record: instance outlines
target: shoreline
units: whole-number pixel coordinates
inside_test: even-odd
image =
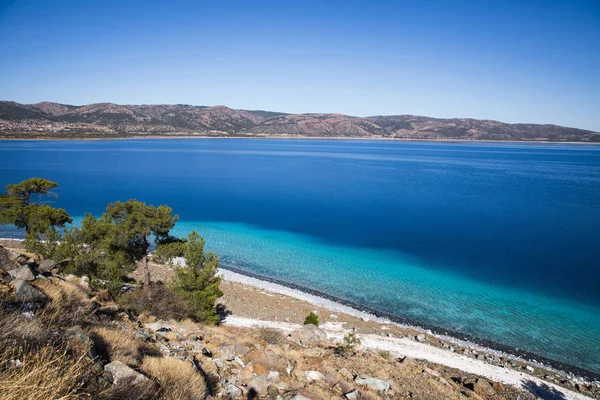
[[[589,370],[545,357],[537,354],[485,339],[478,338],[464,333],[460,333],[401,317],[391,315],[311,289],[240,270],[226,265],[221,265],[218,272],[224,275],[224,280],[229,281],[294,298],[331,311],[342,313],[358,318],[365,318],[378,324],[391,324],[403,329],[411,329],[449,341],[461,346],[503,356],[545,369],[551,370],[561,375],[584,379],[589,382],[600,382],[600,373]]]
[[[220,264],[218,273],[223,276],[224,282],[236,284],[259,291],[280,295],[333,312],[355,318],[369,324],[375,324],[381,329],[387,325],[391,325],[404,330],[410,330],[429,335],[440,340],[450,342],[458,346],[475,351],[500,356],[542,369],[573,380],[588,383],[600,384],[600,373],[595,372],[536,354],[518,349],[492,341],[457,332],[406,318],[392,315],[349,301],[295,284],[241,270],[226,264]],[[11,238],[0,238],[0,244],[6,246],[7,241],[21,242],[25,239]],[[173,260],[176,264],[182,261],[182,257]],[[427,344],[433,349],[438,349],[432,344]],[[243,318],[247,316],[237,315]]]
[[[302,136],[284,135],[262,136],[218,136],[196,135],[133,135],[131,136],[107,137],[30,137],[24,138],[0,136],[0,140],[11,141],[111,141],[134,140],[159,139],[175,140],[196,139],[224,139],[228,140],[232,139],[285,140],[325,140],[372,141],[395,142],[436,143],[485,143],[528,144],[554,144],[587,145],[600,146],[600,142],[584,142],[562,141],[536,140],[504,140],[441,138],[423,139],[425,138],[395,138],[373,137],[352,137]]]

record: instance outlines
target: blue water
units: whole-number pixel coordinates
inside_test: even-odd
[[[360,141],[204,139],[192,140],[62,141],[0,141],[0,186],[38,175],[59,182],[57,206],[64,207],[75,217],[87,211],[100,215],[106,203],[133,197],[156,205],[168,203],[181,218],[174,231],[181,236],[196,228],[207,240],[207,247],[218,254],[225,263],[237,269],[291,283],[396,316],[512,346],[600,373],[600,146],[528,144],[450,144]],[[0,228],[0,237],[23,234],[8,227]]]

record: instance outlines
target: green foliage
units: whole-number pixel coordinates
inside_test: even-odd
[[[66,224],[71,223],[72,219],[64,209],[54,208],[42,202],[43,197],[53,195],[50,190],[56,188],[59,184],[42,178],[31,178],[16,184],[6,185],[6,194],[0,195],[0,224],[13,224],[18,227],[26,229],[26,238],[25,245],[27,250],[39,253],[46,257],[53,257],[61,235],[60,231]]]
[[[155,251],[153,254],[153,260],[160,263],[165,263],[171,261],[174,257],[183,257],[186,247],[186,239],[179,238],[171,236],[169,236],[158,243]]]
[[[184,253],[185,261],[185,266],[175,268],[175,274],[172,282],[172,286],[175,291],[182,296],[186,303],[188,308],[188,313],[191,318],[195,320],[202,321],[208,324],[216,324],[220,321],[215,306],[216,300],[223,295],[219,287],[221,281],[221,277],[217,276],[218,266],[218,257],[212,253],[204,253],[205,240],[197,234],[194,230],[188,237]]]
[[[310,312],[306,318],[304,322],[304,326],[305,325],[311,324],[317,326],[319,325],[319,317],[314,312]]]
[[[350,333],[345,335],[342,342],[336,346],[335,351],[337,354],[346,356],[355,353],[356,349],[361,343],[360,338],[354,333]]]
[[[186,305],[182,297],[170,288],[165,285],[153,285],[147,290],[136,290],[123,296],[119,301],[128,307],[137,314],[147,313],[155,316],[160,319],[167,320],[171,319],[180,320],[187,316]]]

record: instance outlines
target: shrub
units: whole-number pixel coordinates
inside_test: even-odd
[[[148,290],[136,290],[121,297],[120,302],[137,314],[147,313],[155,316],[160,319],[168,320],[170,319],[181,320],[187,316],[187,306],[182,297],[173,290],[161,284],[152,284]]]
[[[335,350],[337,354],[342,355],[349,355],[354,353],[357,347],[361,342],[360,338],[354,333],[349,333],[343,337],[343,342],[337,345]]]
[[[95,350],[102,359],[107,362],[118,361],[131,367],[138,367],[144,355],[147,344],[138,339],[130,333],[122,329],[116,329],[104,327],[97,327],[92,330],[90,336],[94,343]]]
[[[259,327],[258,330],[259,338],[263,341],[268,344],[278,344],[282,343],[283,339],[283,334],[279,330],[271,328],[263,327]]]
[[[319,325],[319,321],[318,314],[317,316],[314,312],[310,312],[306,318],[304,322],[304,326],[305,325],[311,324],[317,326]]]
[[[204,254],[204,246],[205,242],[203,238],[199,236],[197,232],[193,231],[188,237],[184,254],[185,258],[185,266],[175,268],[172,286],[175,291],[182,296],[187,305],[188,316],[197,321],[202,321],[208,324],[216,324],[220,322],[220,318],[217,312],[215,305],[216,300],[223,295],[219,287],[221,281],[221,277],[217,275],[218,267],[218,257],[212,253]]]
[[[160,399],[171,400],[187,400],[204,399],[208,393],[208,389],[205,381],[202,375],[194,370],[190,362],[184,361],[170,357],[157,358],[151,357],[145,357],[142,364],[141,370],[159,384],[161,392]]]

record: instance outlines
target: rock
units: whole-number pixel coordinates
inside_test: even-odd
[[[494,382],[492,385],[493,390],[498,393],[503,392],[506,390],[504,386],[499,382]]]
[[[269,383],[268,382],[266,376],[259,375],[255,375],[248,383],[248,387],[253,388],[256,390],[256,391],[261,397],[267,394],[268,387]]]
[[[18,302],[43,302],[48,299],[46,295],[42,292],[28,283],[23,280],[15,280],[10,283],[15,289],[15,297]]]
[[[35,280],[35,275],[32,270],[29,266],[24,266],[19,268],[10,270],[8,272],[14,281],[15,280],[19,280],[30,281]]]
[[[496,394],[489,382],[481,379],[478,379],[473,388],[474,392],[481,396],[486,397]]]
[[[259,375],[263,375],[267,376],[269,374],[269,370],[264,366],[261,364],[257,363],[253,363],[252,368],[253,368],[253,372]]]
[[[390,385],[389,381],[370,377],[359,377],[355,379],[356,384],[364,385],[368,386],[374,390],[379,391],[385,391],[389,389]]]
[[[114,361],[110,363],[105,365],[104,370],[110,372],[113,378],[113,385],[125,384],[130,385],[146,384],[150,384],[151,382],[147,377],[137,372],[131,368],[124,364],[118,361]]]
[[[225,365],[223,361],[223,360],[216,358],[218,359],[213,359],[213,361],[215,365],[218,369],[222,369],[226,366]]]
[[[532,373],[536,370],[534,368],[528,365],[526,367],[525,365],[525,369],[529,372]]]
[[[49,273],[55,268],[56,268],[57,263],[55,261],[51,260],[42,260],[39,264],[37,268],[37,269],[39,273]]]
[[[426,337],[424,334],[420,334],[415,336],[415,340],[418,342],[422,342],[426,341],[427,338]]]
[[[292,340],[304,346],[317,344],[327,340],[327,334],[316,326],[311,324],[308,324],[292,332],[290,336]]]
[[[162,321],[155,321],[157,322],[153,322],[144,324],[145,327],[155,332],[163,328],[168,328],[169,326],[170,325],[166,322]]]
[[[20,267],[20,265],[17,260],[10,251],[1,246],[0,247],[0,268],[8,270],[11,269],[15,269]]]
[[[250,350],[250,348],[248,346],[240,344],[235,344],[234,347],[235,354],[238,356],[242,356],[248,354],[248,353]]]
[[[21,360],[17,359],[11,359],[6,362],[6,367],[7,369],[11,369],[12,368],[17,369],[21,368],[22,364]]]
[[[357,391],[356,389],[344,394],[344,397],[349,400],[355,400],[359,398],[358,393],[358,389]]]
[[[79,281],[79,285],[86,290],[89,290],[89,278],[86,276],[82,276]]]
[[[338,316],[337,318],[337,315],[333,314],[330,314],[329,316],[329,320],[330,319],[334,321],[337,320]]]
[[[305,371],[305,375],[308,382],[315,381],[320,381],[324,379],[324,378],[323,374],[318,371]]]
[[[299,393],[298,393],[289,400],[312,400],[312,399]]]
[[[275,371],[269,371],[267,378],[270,382],[274,382],[279,380],[280,376],[279,377],[279,372]]]
[[[229,399],[236,399],[242,397],[243,393],[241,389],[234,385],[234,384],[229,383],[224,386],[225,392],[226,392]]]
[[[427,367],[423,367],[423,372],[425,372],[433,376],[438,377],[440,376],[439,372],[438,372]]]
[[[213,356],[212,352],[205,347],[202,347],[201,352],[203,356],[210,358],[214,357]]]

